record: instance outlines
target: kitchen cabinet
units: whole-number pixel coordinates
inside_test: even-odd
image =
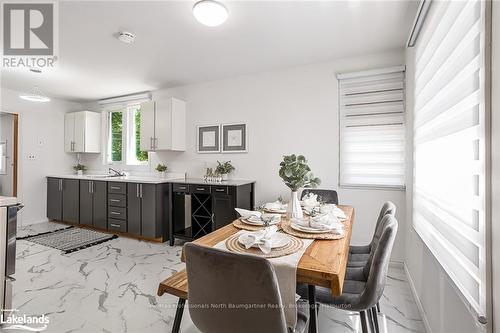
[[[235,208],[254,209],[254,182],[229,182],[226,184],[214,184],[195,182],[190,183],[188,179],[181,183],[172,183],[172,210],[171,214],[172,220],[170,234],[170,245],[173,245],[175,238],[187,240],[192,240],[203,236],[232,222],[238,217]]]
[[[107,229],[107,184],[103,181],[80,180],[80,224],[92,226],[103,229]]]
[[[129,183],[127,192],[128,206],[127,204],[128,227],[128,233],[142,237],[151,238],[168,237],[168,221],[169,193],[167,184],[151,184]]]
[[[186,102],[175,98],[168,98],[170,99],[159,101],[148,101],[141,104],[141,127],[140,146],[142,151],[160,151],[164,150],[179,151],[185,151],[186,129]]]
[[[78,111],[80,112],[65,113],[65,132],[64,139],[65,151],[69,153],[99,153],[101,144],[100,140],[101,126],[101,114],[99,113],[87,111]]]
[[[50,220],[62,220],[62,179],[54,178],[47,178],[47,218]]]
[[[62,220],[67,222],[74,223],[79,223],[79,180],[66,179],[62,179]]]

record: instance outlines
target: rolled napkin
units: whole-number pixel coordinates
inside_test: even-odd
[[[244,209],[238,208],[234,208],[243,219],[248,219],[253,216],[254,216],[260,219],[262,215],[262,213],[258,211],[252,211]]]
[[[278,230],[277,226],[271,226],[255,232],[250,232],[245,235],[246,236],[241,238],[241,243],[245,246],[246,250],[255,245],[257,245],[262,252],[266,254],[270,253],[272,246],[272,239]]]
[[[316,194],[312,193],[308,193],[307,195],[302,198],[302,203],[305,209],[306,208],[310,208],[318,206],[320,204],[317,199],[318,196]]]
[[[270,210],[286,210],[287,205],[285,204],[283,204],[279,201],[274,201],[276,202],[266,203],[264,206],[265,209]]]
[[[325,204],[320,207],[320,212],[323,213],[330,213],[332,214],[339,219],[343,220],[347,219],[347,217],[344,212],[344,211],[334,204]]]

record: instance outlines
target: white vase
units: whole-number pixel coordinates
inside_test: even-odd
[[[298,194],[296,191],[291,193],[291,197],[290,201],[288,205],[288,209],[287,213],[289,218],[303,218],[303,213],[302,208],[300,204],[300,202],[298,198]]]
[[[160,171],[160,178],[164,179],[167,178],[167,172],[166,171],[162,171],[161,173]]]
[[[222,174],[222,181],[227,181],[228,179],[228,174]]]
[[[78,176],[82,176],[83,174],[83,170],[77,170],[77,174]]]

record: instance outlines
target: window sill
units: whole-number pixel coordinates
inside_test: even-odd
[[[377,185],[373,185],[343,184],[339,184],[339,188],[350,189],[357,189],[376,190],[397,191],[406,191],[406,186],[401,186]]]

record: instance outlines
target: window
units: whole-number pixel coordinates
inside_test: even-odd
[[[485,1],[452,2],[432,2],[414,50],[414,72],[413,155],[413,224],[414,228],[455,284],[472,313],[476,315],[480,323],[485,321],[487,297],[486,284],[486,189],[485,168],[487,164],[486,149],[485,67],[485,16]]]
[[[396,188],[405,188],[405,120],[404,83],[405,77],[404,66],[384,69],[338,75],[339,83],[340,153],[339,180],[340,186]]]
[[[136,104],[108,111],[108,125],[107,164],[114,164],[139,165],[147,164],[148,160],[148,152],[140,150],[140,117],[141,113],[140,104]]]

